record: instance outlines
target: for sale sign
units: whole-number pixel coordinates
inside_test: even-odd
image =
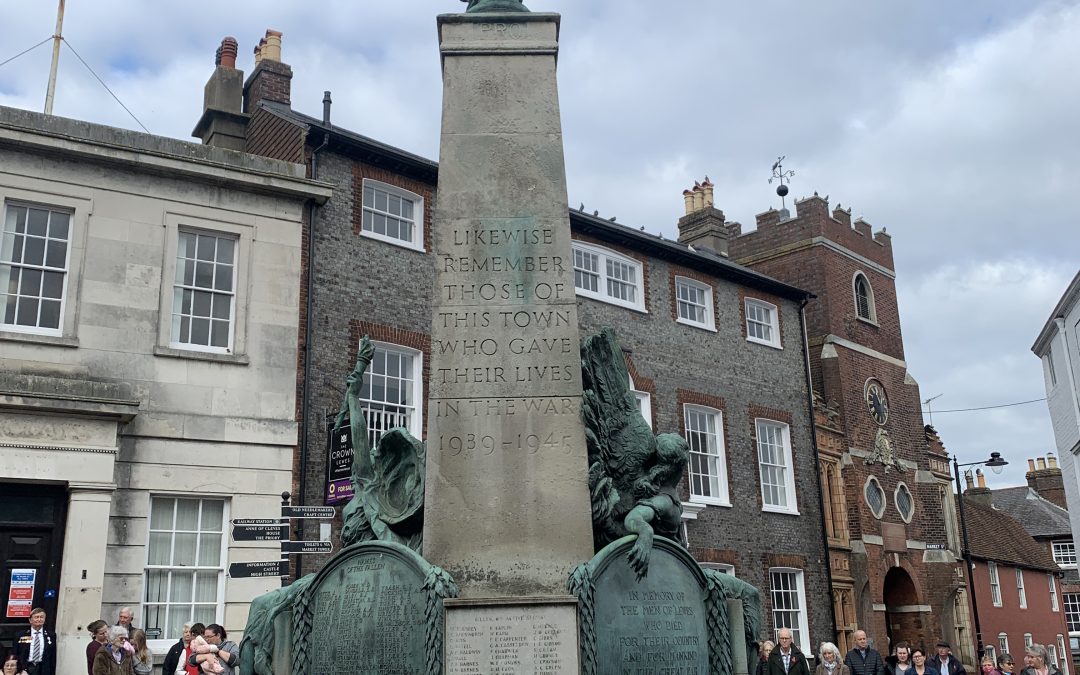
[[[353,493],[353,486],[351,480],[352,466],[354,453],[349,422],[345,421],[339,429],[335,430],[333,422],[327,425],[327,472],[325,505],[333,505],[351,500]]]
[[[33,598],[37,569],[12,569],[6,615],[7,618],[25,618],[30,617],[33,604]]]

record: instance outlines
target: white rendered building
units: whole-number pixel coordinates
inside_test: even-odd
[[[83,672],[86,625],[99,617],[115,624],[119,608],[130,604],[159,654],[177,639],[184,621],[217,622],[240,633],[252,598],[279,585],[279,579],[229,579],[226,571],[230,562],[279,558],[278,543],[232,542],[229,519],[277,517],[281,493],[290,490],[296,431],[297,342],[303,223],[308,205],[327,201],[330,188],[306,179],[304,166],[0,106],[0,566],[6,611],[0,618],[0,642],[7,646],[16,630],[26,629],[28,609],[9,597],[12,569],[32,570],[31,606],[45,606],[58,637],[58,673]]]

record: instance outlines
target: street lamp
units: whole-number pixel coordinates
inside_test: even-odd
[[[1008,462],[1004,460],[999,452],[991,452],[990,460],[958,464],[955,453],[953,457],[954,475],[957,488],[960,522],[962,534],[962,555],[967,571],[967,578],[970,591],[971,604],[975,623],[975,634],[977,650],[977,659],[981,659],[984,649],[981,632],[981,628],[973,579],[973,564],[970,553],[964,508],[963,489],[960,479],[959,467],[981,465],[991,468],[995,473],[999,473]]]

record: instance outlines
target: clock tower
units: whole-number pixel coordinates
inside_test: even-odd
[[[870,224],[838,206],[830,210],[828,200],[816,195],[796,202],[796,215],[771,209],[757,216],[756,230],[743,234],[739,223],[726,223],[730,257],[743,265],[816,294],[804,310],[817,417],[817,445],[823,494],[838,647],[850,649],[853,630],[864,629],[884,656],[892,643],[903,639],[914,644],[944,638],[953,644],[955,655],[974,666],[975,640],[971,628],[947,456],[935,431],[923,423],[919,387],[906,362],[897,304],[892,239],[883,229],[874,233]]]

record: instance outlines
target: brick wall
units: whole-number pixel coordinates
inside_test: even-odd
[[[1053,611],[1050,597],[1046,571],[1031,569],[1022,569],[1027,607],[1021,609],[1015,574],[1016,567],[999,564],[997,569],[1000,586],[1000,606],[994,606],[990,583],[989,569],[985,561],[976,560],[973,573],[983,637],[986,644],[998,645],[999,633],[1007,634],[1010,652],[1019,660],[1024,650],[1024,635],[1030,634],[1033,642],[1045,646],[1057,644],[1057,636],[1062,634],[1067,650],[1069,632],[1066,625],[1060,583],[1058,589],[1058,611]],[[1071,666],[1071,660],[1068,655],[1063,656]]]

